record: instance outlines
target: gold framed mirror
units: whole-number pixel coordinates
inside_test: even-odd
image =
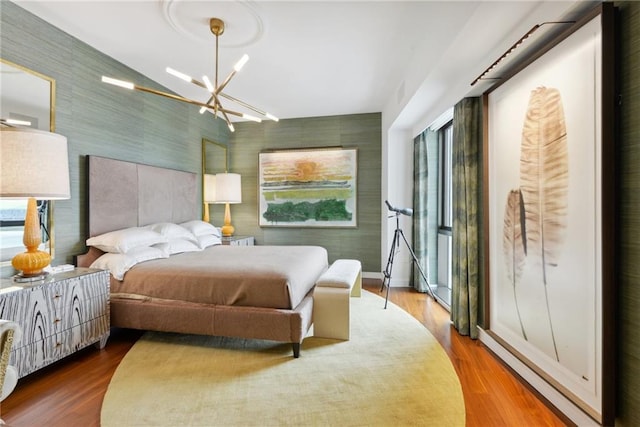
[[[0,58],[0,119],[3,127],[8,120],[11,126],[26,126],[51,132],[55,132],[55,79],[7,60]],[[25,250],[22,239],[27,200],[12,200],[0,199],[0,266],[10,266],[12,257]],[[38,201],[38,213],[40,217],[42,236],[42,244],[40,249],[49,252],[54,258],[54,234],[53,201]]]
[[[210,204],[206,199],[212,195],[206,190],[210,190],[213,183],[208,176],[214,175],[218,173],[223,173],[228,171],[228,151],[226,145],[203,138],[202,141],[202,189],[203,211],[203,221],[210,222]],[[222,220],[222,216],[218,220],[219,224]]]

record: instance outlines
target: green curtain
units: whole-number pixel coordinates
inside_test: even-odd
[[[419,264],[431,284],[437,284],[437,203],[438,181],[437,138],[437,132],[427,129],[414,139],[414,144],[413,219],[413,249]],[[427,292],[428,283],[424,281],[418,269],[412,264],[412,278],[411,284],[418,292]]]
[[[454,326],[460,334],[469,336],[475,340],[478,336],[478,306],[480,271],[480,256],[479,221],[481,189],[481,153],[482,141],[481,98],[465,98],[454,106],[453,131],[453,163],[452,167],[453,189],[452,264],[452,293],[451,316]]]

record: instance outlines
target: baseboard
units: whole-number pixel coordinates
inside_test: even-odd
[[[373,279],[382,280],[383,278],[383,274],[380,272],[362,272],[362,278],[367,279]]]
[[[363,279],[369,279],[382,281],[385,275],[381,272],[363,272],[362,275]],[[410,283],[408,279],[404,280],[396,279],[392,277],[389,284],[390,287],[410,287]]]

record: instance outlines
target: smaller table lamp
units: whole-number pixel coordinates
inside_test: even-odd
[[[44,276],[43,268],[50,264],[51,258],[49,253],[37,250],[42,240],[39,219],[35,200],[49,200],[70,199],[69,173],[67,147],[67,139],[61,135],[29,128],[0,127],[0,197],[10,199],[27,199],[27,208],[24,226],[23,242],[28,251],[17,255],[12,260],[13,267],[20,272],[18,277],[37,279]]]
[[[221,173],[216,174],[215,197],[215,203],[225,203],[225,209],[224,224],[221,230],[223,236],[228,237],[232,236],[235,230],[231,223],[230,209],[229,204],[241,203],[241,175],[234,173]]]
[[[210,222],[210,218],[209,203],[215,203],[216,199],[216,176],[211,174],[205,174],[204,177],[203,201],[204,205],[204,209],[203,220],[206,222]]]

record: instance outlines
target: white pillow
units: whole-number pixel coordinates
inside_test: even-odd
[[[209,234],[208,235],[204,235],[200,236],[197,237],[198,243],[200,248],[203,249],[210,246],[217,245],[221,244],[221,237]]]
[[[93,268],[109,270],[115,279],[119,280],[123,280],[124,274],[132,267],[138,263],[145,261],[162,258],[167,258],[160,249],[151,247],[139,247],[131,250],[127,254],[117,253],[105,253],[93,262],[90,267]]]
[[[171,255],[179,253],[188,252],[200,251],[202,250],[199,245],[188,239],[184,239],[178,238],[180,239],[169,239],[169,251]]]
[[[207,222],[199,220],[193,220],[186,222],[182,223],[179,225],[188,230],[197,237],[204,235],[215,235],[221,237],[220,229]]]
[[[162,242],[164,243],[159,243],[151,246],[155,248],[159,249],[162,253],[164,257],[168,257],[171,255],[170,250],[170,244],[167,242]]]
[[[147,247],[157,243],[166,242],[167,238],[152,230],[138,227],[123,229],[110,232],[97,236],[92,237],[86,240],[87,246],[93,246],[105,252],[112,253],[126,253],[130,250],[137,247]]]
[[[193,241],[194,243],[197,241],[195,236],[192,232],[185,228],[179,225],[165,222],[166,223],[158,223],[150,225],[144,227],[152,230],[160,234],[165,237],[169,240],[177,238],[181,238]]]

